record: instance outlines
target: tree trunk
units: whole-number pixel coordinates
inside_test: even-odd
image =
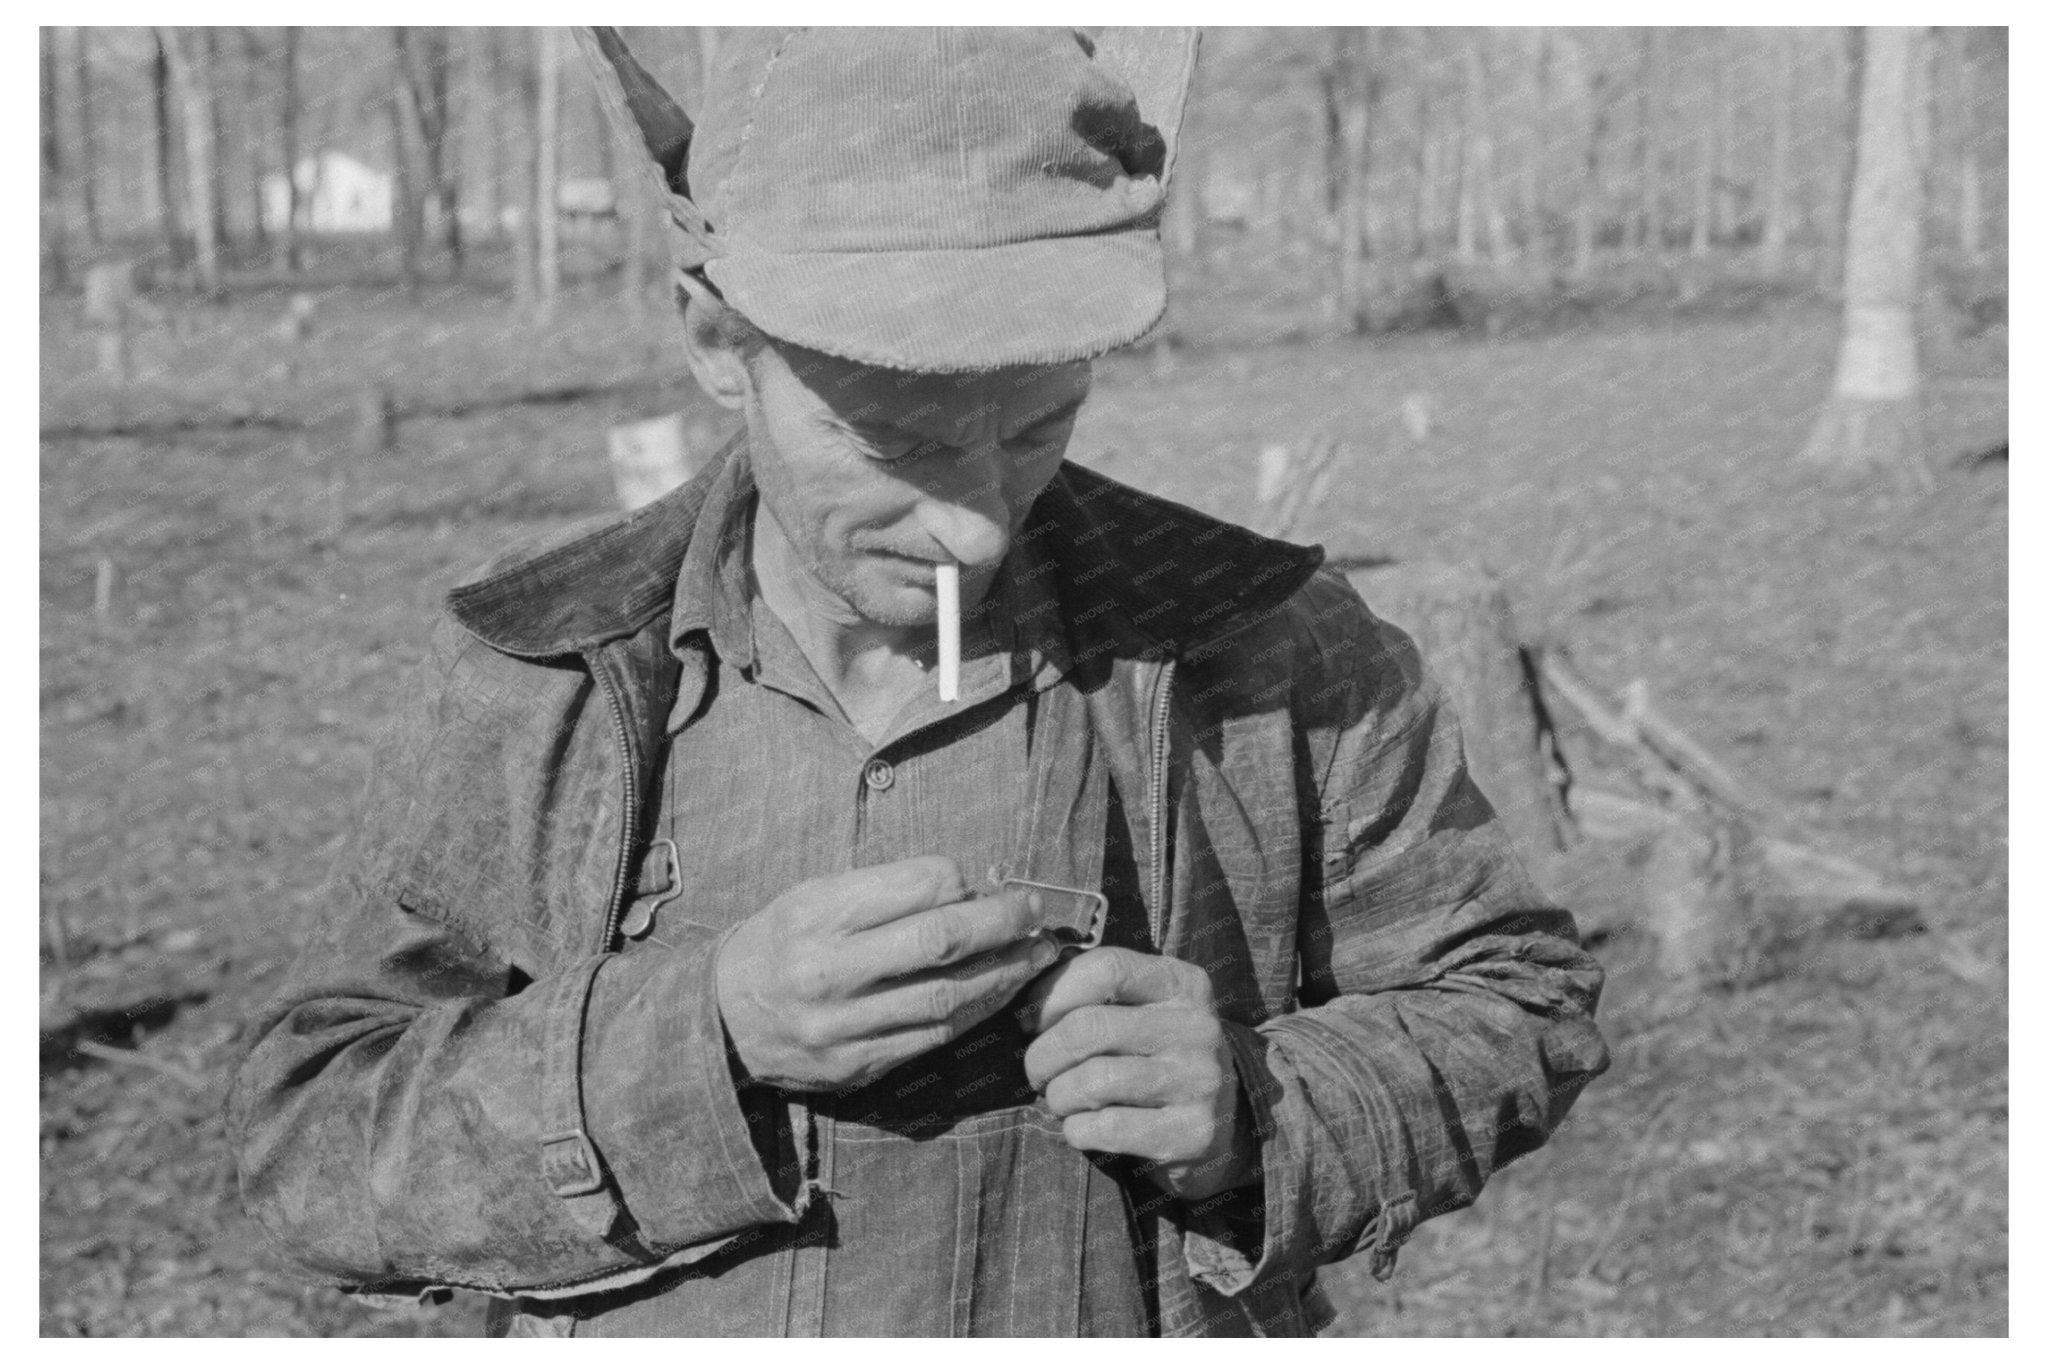
[[[409,297],[417,299],[421,286],[418,255],[421,232],[421,195],[413,152],[413,144],[406,107],[410,98],[411,76],[411,36],[408,28],[401,26],[391,29],[397,69],[395,83],[386,100],[393,164],[394,211],[392,225],[398,243],[400,280]]]
[[[504,202],[500,149],[507,132],[501,121],[497,74],[495,28],[472,27],[464,29],[462,101],[464,135],[460,141],[463,153],[465,199],[471,205],[472,219],[467,235],[472,241],[478,236],[493,242],[501,238],[502,207]]]
[[[1469,264],[1477,259],[1486,168],[1491,156],[1486,110],[1485,61],[1478,45],[1484,30],[1475,30],[1464,35],[1465,43],[1461,58],[1463,69],[1463,106],[1457,141],[1457,192],[1455,254],[1458,261]]]
[[[1983,203],[1982,170],[1977,146],[1974,73],[1969,52],[1968,29],[1956,26],[1946,32],[1954,112],[1949,136],[1955,173],[1954,241],[1961,256],[1973,260],[1983,252]]]
[[[1737,30],[1723,28],[1714,32],[1712,44],[1713,60],[1713,137],[1712,194],[1714,239],[1725,243],[1734,239],[1738,230],[1733,161],[1736,150],[1734,60],[1732,46],[1737,36]]]
[[[65,219],[68,198],[63,181],[57,81],[57,29],[46,25],[39,28],[40,66],[40,211],[44,265],[52,288],[68,287],[68,260]]]
[[[643,316],[646,309],[653,216],[661,207],[654,197],[644,163],[645,152],[628,142],[622,156],[615,154],[612,137],[623,135],[606,114],[602,92],[592,83],[593,114],[601,160],[601,172],[611,184],[622,237],[619,300],[630,316]],[[1167,212],[1170,220],[1175,210],[1170,203]]]
[[[301,116],[298,80],[298,50],[301,30],[294,25],[283,27],[280,55],[282,72],[280,121],[282,130],[284,173],[286,184],[286,215],[284,233],[287,271],[294,276],[304,269],[304,245],[301,230],[301,197],[297,172],[301,154],[300,143]]]
[[[1662,250],[1664,233],[1660,179],[1662,160],[1661,136],[1667,84],[1666,31],[1654,26],[1642,29],[1636,165],[1638,200],[1636,239],[1638,248],[1654,253]]]
[[[268,259],[268,238],[263,211],[263,184],[265,173],[265,140],[259,122],[261,108],[260,75],[266,57],[257,29],[243,27],[240,31],[242,50],[243,88],[237,118],[237,133],[244,157],[245,184],[248,194],[250,233],[259,259]]]
[[[1433,198],[1437,159],[1434,122],[1432,118],[1434,99],[1429,67],[1429,35],[1427,29],[1417,29],[1414,34],[1415,50],[1412,59],[1417,101],[1414,169],[1414,194],[1411,213],[1413,252],[1418,257],[1429,256],[1433,243],[1434,211]]]
[[[206,183],[207,205],[216,251],[227,251],[233,239],[229,219],[227,190],[228,143],[225,137],[220,92],[224,82],[223,63],[220,57],[217,27],[207,26],[200,29],[204,41],[194,55],[195,78],[203,92],[210,165]]]
[[[1524,246],[1548,260],[1548,222],[1546,153],[1550,145],[1552,33],[1548,27],[1535,30],[1535,110],[1530,124],[1533,134],[1522,170],[1521,187],[1521,210]]]
[[[557,26],[541,26],[535,29],[536,103],[534,122],[534,193],[531,209],[535,224],[537,307],[542,318],[551,314],[560,294],[561,276],[559,241],[560,64],[561,32]]]
[[[1838,154],[1832,158],[1831,188],[1822,219],[1824,249],[1822,279],[1840,279],[1844,273],[1846,232],[1854,181],[1864,54],[1864,30],[1856,26],[1839,29],[1840,41],[1836,49],[1840,116],[1837,122],[1840,140]]]
[[[434,207],[443,247],[449,259],[452,275],[459,276],[463,251],[457,189],[449,153],[450,109],[449,82],[450,55],[448,30],[442,26],[413,30],[395,30],[395,45],[400,77],[398,91],[406,117],[407,130],[418,151],[422,173],[416,196],[422,208],[429,198]]]
[[[1472,190],[1472,198],[1489,259],[1498,264],[1513,256],[1513,245],[1500,201],[1496,170],[1496,149],[1493,129],[1491,64],[1486,46],[1491,40],[1491,30],[1482,28],[1471,32],[1465,56],[1468,100],[1467,120],[1469,142],[1466,171]]]
[[[511,97],[500,104],[505,111],[506,137],[500,141],[511,151],[501,161],[507,184],[506,200],[513,208],[513,277],[515,302],[523,311],[536,312],[539,305],[538,256],[535,206],[538,153],[534,143],[536,90],[535,65],[531,48],[521,46],[538,40],[519,34],[508,47],[496,48],[498,33],[493,29],[494,50]]]
[[[1702,119],[1698,127],[1689,248],[1694,258],[1709,255],[1713,240],[1715,193],[1714,179],[1718,156],[1715,140],[1715,125],[1713,119]]]
[[[1772,71],[1770,136],[1761,247],[1763,269],[1772,274],[1782,273],[1785,268],[1791,206],[1791,143],[1793,132],[1794,70],[1794,29],[1776,28],[1765,31],[1764,38],[1771,45]]]
[[[1343,327],[1355,331],[1363,329],[1367,304],[1363,263],[1370,249],[1368,227],[1370,135],[1378,83],[1378,33],[1372,28],[1340,28],[1333,32],[1334,53],[1324,76],[1326,110],[1334,135],[1332,192],[1336,217],[1337,295]]]
[[[1889,469],[1911,488],[1928,489],[1932,481],[1918,445],[1919,368],[1915,328],[1920,276],[1926,145],[1925,30],[1917,27],[1871,27],[1866,32],[1866,59],[1858,125],[1856,166],[1846,241],[1844,324],[1833,391],[1801,457],[1837,470]]]
[[[1350,580],[1374,611],[1410,634],[1460,720],[1469,767],[1475,783],[1499,814],[1524,862],[1540,882],[1571,838],[1548,721],[1502,585],[1485,569],[1469,564],[1419,562],[1398,564],[1351,573]]]
[[[186,207],[192,230],[194,271],[200,288],[211,295],[220,287],[219,245],[214,219],[215,151],[211,136],[211,107],[203,80],[177,28],[161,27],[157,29],[159,49],[168,64],[170,81],[181,113],[187,183]]]
[[[91,28],[81,26],[73,28],[75,72],[75,124],[77,131],[77,171],[84,230],[88,244],[96,248],[103,242],[103,228],[98,190],[99,160],[91,60]]]
[[[1581,279],[1589,278],[1592,272],[1603,200],[1601,151],[1607,136],[1609,117],[1607,92],[1608,74],[1604,67],[1595,70],[1589,85],[1590,120],[1575,218],[1573,274]]]
[[[177,184],[169,50],[165,30],[154,29],[155,46],[151,70],[157,204],[160,228],[174,270],[182,270],[189,259]]]

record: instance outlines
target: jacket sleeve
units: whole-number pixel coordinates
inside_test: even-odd
[[[1227,1025],[1260,1140],[1263,1231],[1252,1238],[1194,1230],[1187,1243],[1191,1272],[1225,1294],[1294,1278],[1365,1248],[1375,1277],[1389,1277],[1400,1241],[1422,1220],[1470,1205],[1494,1170],[1543,1144],[1585,1086],[1608,1067],[1607,1050],[1592,1019],[1604,976],[1578,942],[1571,916],[1536,893],[1487,802],[1468,776],[1456,719],[1406,635],[1372,616],[1347,584],[1322,576],[1311,588],[1295,722],[1335,739],[1307,745],[1320,754],[1315,827],[1307,830],[1299,947],[1299,1008],[1255,1027]]]
[[[404,720],[381,742],[355,835],[327,889],[321,913],[277,1000],[259,1018],[229,1097],[228,1119],[245,1205],[292,1259],[327,1282],[353,1291],[416,1294],[447,1286],[533,1297],[566,1296],[630,1283],[708,1254],[757,1228],[799,1221],[806,1192],[776,1155],[777,1115],[734,1082],[710,973],[717,942],[689,939],[624,955],[559,953],[567,968],[524,975],[504,946],[411,906],[379,868],[433,795],[464,708],[448,700],[480,646],[449,626],[438,636]],[[472,905],[467,924],[492,921]]]

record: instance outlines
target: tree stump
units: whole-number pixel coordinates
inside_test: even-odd
[[[1543,883],[1571,841],[1572,827],[1563,803],[1549,724],[1502,585],[1482,566],[1415,561],[1359,570],[1348,576],[1372,610],[1410,634],[1460,719],[1466,755],[1474,781],[1496,809],[1533,876]]]

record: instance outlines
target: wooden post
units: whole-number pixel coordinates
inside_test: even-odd
[[[1409,633],[1459,716],[1472,778],[1496,809],[1530,871],[1541,881],[1552,859],[1567,846],[1572,831],[1551,766],[1549,731],[1503,587],[1486,569],[1472,564],[1413,562],[1360,570],[1348,576],[1372,610]]]
[[[99,367],[102,373],[119,382],[126,382],[132,375],[130,336],[136,293],[134,265],[132,261],[120,260],[98,264],[88,270],[85,283],[84,311],[87,322],[95,328]]]
[[[358,455],[373,456],[390,451],[396,445],[396,418],[389,390],[382,385],[374,385],[358,393],[354,416],[354,447]]]
[[[679,411],[648,420],[611,427],[608,433],[609,459],[620,504],[629,512],[653,501],[685,483],[697,473],[702,458],[693,454],[686,439],[683,415]]]

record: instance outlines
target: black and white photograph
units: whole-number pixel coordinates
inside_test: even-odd
[[[2009,1337],[2008,29],[1984,26],[1571,26],[39,26],[38,1334],[42,1337],[753,1337]]]

